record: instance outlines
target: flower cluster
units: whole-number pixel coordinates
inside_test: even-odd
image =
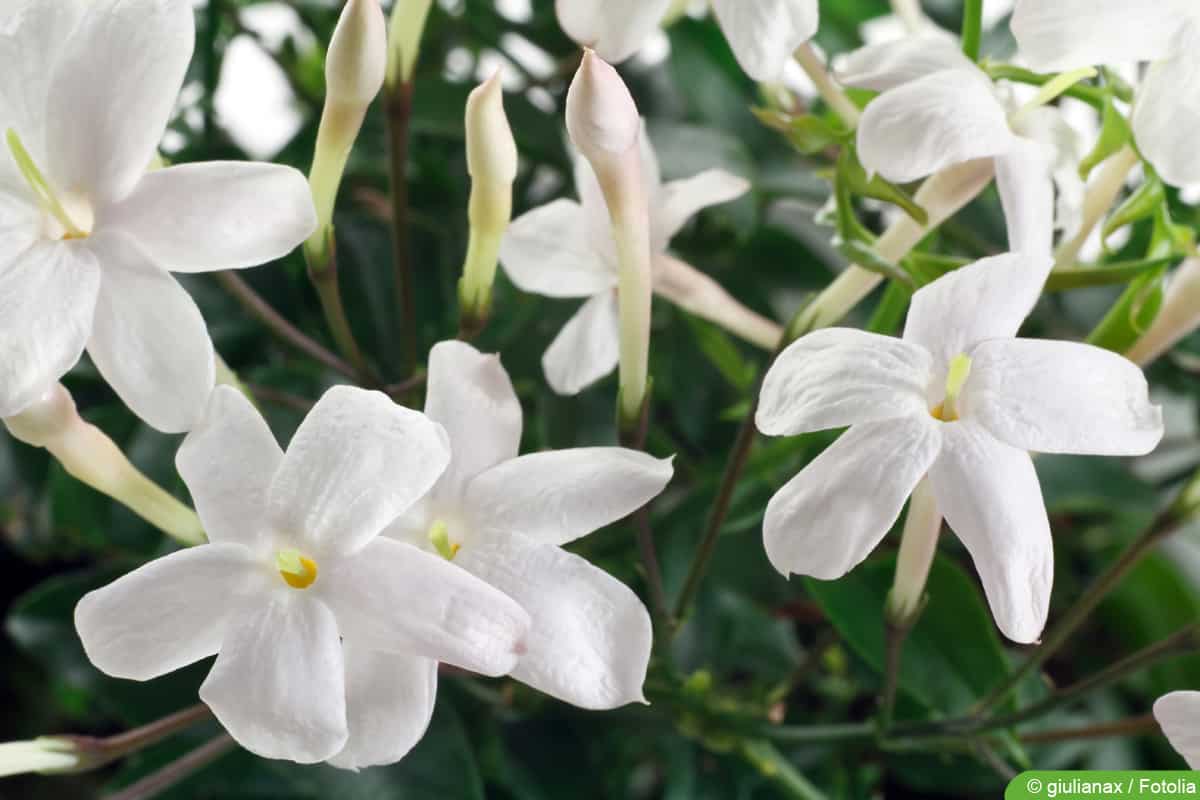
[[[240,746],[263,757],[357,769],[401,760],[423,736],[433,714],[440,663],[486,676],[508,676],[565,703],[600,711],[642,701],[654,636],[665,635],[634,590],[566,546],[644,509],[674,478],[673,460],[643,452],[651,396],[652,298],[658,296],[774,354],[746,419],[747,440],[847,428],[762,508],[763,548],[776,571],[835,581],[869,557],[909,506],[886,622],[903,629],[917,621],[943,518],[971,555],[998,630],[1021,645],[1038,642],[1048,622],[1055,550],[1034,460],[1037,452],[1137,457],[1157,448],[1165,428],[1141,368],[1195,327],[1195,253],[1161,206],[1126,212],[1123,225],[1156,215],[1153,245],[1134,275],[1161,279],[1165,261],[1191,254],[1143,326],[1141,287],[1130,287],[1125,338],[1107,329],[1087,343],[1017,336],[1050,281],[1091,280],[1055,253],[1055,185],[1079,171],[1057,101],[1089,80],[1087,96],[1118,115],[1117,94],[1094,68],[1118,61],[1153,61],[1132,95],[1131,125],[1097,145],[1097,164],[1123,151],[1173,185],[1200,181],[1194,145],[1200,18],[1191,4],[1019,0],[1011,24],[1024,64],[1063,75],[1019,74],[1040,87],[1027,99],[954,37],[923,23],[912,35],[845,54],[831,76],[808,41],[818,32],[818,0],[710,0],[716,21],[749,78],[777,83],[795,59],[825,96],[825,118],[783,105],[760,111],[809,152],[835,151],[832,240],[858,262],[786,327],[744,307],[712,279],[669,252],[672,238],[701,210],[748,195],[752,182],[719,168],[664,182],[646,123],[614,64],[629,58],[681,5],[667,0],[556,0],[560,27],[585,49],[564,107],[578,200],[558,198],[510,221],[519,159],[497,76],[472,93],[465,112],[471,194],[469,251],[459,293],[463,332],[427,352],[423,412],[400,406],[364,362],[338,297],[333,209],[348,157],[371,104],[384,86],[391,102],[407,90],[429,3],[388,29],[378,0],[349,0],[327,58],[328,96],[311,177],[271,163],[164,164],[157,153],[190,63],[195,35],[191,0],[16,0],[0,11],[0,58],[19,69],[0,88],[5,155],[0,161],[0,417],[20,440],[49,449],[73,473],[190,543],[84,596],[75,610],[76,629],[91,662],[108,675],[144,682],[215,655],[198,696]],[[362,386],[333,386],[310,409],[285,450],[234,379],[217,384],[218,360],[196,303],[170,273],[241,270],[281,258],[302,245],[333,335]],[[521,453],[524,412],[501,359],[465,342],[489,322],[497,265],[522,292],[586,301],[543,352],[544,378],[558,394],[579,394],[619,368],[619,445]],[[151,427],[185,435],[174,459],[196,514],[148,483],[97,429],[82,422],[60,381],[86,353],[114,392]],[[1006,224],[1009,252],[919,265],[907,257],[925,234],[981,188],[980,176],[994,176]],[[909,304],[902,336],[833,326],[882,274]],[[1166,734],[1192,765],[1200,764],[1200,693],[1174,692],[1154,706]],[[856,218],[855,197],[888,200],[905,211],[879,239]],[[12,750],[36,755],[35,769],[70,768],[78,762],[57,744]],[[903,187],[926,177],[959,199]],[[838,84],[871,92],[865,104],[851,101]]]

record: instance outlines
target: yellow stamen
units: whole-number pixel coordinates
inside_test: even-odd
[[[293,588],[300,589],[306,589],[316,581],[318,573],[317,562],[293,549],[279,550],[276,556],[276,565],[284,581]]]
[[[54,216],[66,231],[65,239],[86,239],[89,234],[73,222],[45,177],[33,161],[32,157],[24,146],[15,130],[10,128],[6,135],[7,143],[18,168],[46,212]]]
[[[450,542],[448,527],[444,521],[436,520],[431,526],[428,533],[429,541],[440,555],[447,560],[453,560],[461,548],[461,544]]]
[[[970,374],[972,361],[966,354],[960,354],[951,360],[945,384],[945,394],[943,402],[931,410],[931,415],[940,420],[948,422],[958,420],[957,401]]]

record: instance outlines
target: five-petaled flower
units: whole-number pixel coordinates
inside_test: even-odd
[[[558,699],[586,708],[607,709],[640,700],[651,647],[651,620],[639,598],[619,580],[560,547],[630,514],[661,492],[673,475],[672,462],[624,448],[595,447],[517,455],[522,429],[522,410],[510,380],[497,356],[483,355],[467,344],[450,340],[432,348],[426,414],[448,431],[452,455],[448,469],[428,496],[388,529],[388,535],[427,548],[506,593],[528,611],[533,622],[523,655],[511,676]]]
[[[818,0],[711,0],[712,10],[740,65],[751,78],[758,81],[779,81],[795,50],[816,34],[819,22]],[[672,0],[556,0],[556,10],[560,24],[570,37],[582,45],[593,49],[606,61],[617,64],[635,54],[667,14]]]
[[[194,12],[190,0],[15,0],[0,8],[0,62],[9,66],[0,90],[0,131],[6,139],[0,159],[0,418],[15,415],[35,400],[76,363],[86,348],[101,373],[132,410],[156,428],[172,432],[185,431],[199,420],[214,382],[214,353],[197,305],[169,273],[245,268],[283,256],[313,232],[315,215],[306,181],[298,171],[277,165],[224,163],[184,165],[149,172],[184,79],[194,44]]]
[[[212,542],[162,557],[83,597],[75,611],[76,626],[90,660],[106,674],[145,681],[217,653],[199,696],[244,748],[263,756],[355,768],[397,761],[420,739],[432,715],[439,660],[491,676],[507,673],[515,666],[529,627],[529,615],[510,598],[435,555],[378,535],[390,521],[403,514],[437,482],[451,459],[445,430],[424,415],[398,406],[381,393],[346,387],[330,389],[306,417],[284,454],[259,414],[240,393],[223,385],[213,392],[205,420],[190,433],[176,458]]]
[[[549,385],[559,394],[576,394],[613,371],[619,360],[619,326],[617,297],[618,257],[609,212],[595,173],[585,158],[575,156],[575,180],[580,202],[562,198],[528,212],[514,221],[501,244],[500,262],[513,283],[524,291],[559,298],[589,298],[547,349],[542,362]],[[642,174],[649,203],[654,291],[680,301],[690,286],[675,275],[686,266],[665,257],[669,241],[698,210],[738,198],[749,189],[748,181],[719,169],[711,169],[687,179],[662,183],[656,156],[644,129],[640,133]],[[771,337],[771,323],[757,325],[767,330],[767,338]],[[690,283],[695,272],[683,277]]]
[[[908,183],[951,166],[976,159],[993,158],[1012,252],[1051,253],[1054,213],[1052,170],[1056,157],[1057,139],[1064,127],[1055,110],[1036,104],[1010,111],[990,78],[963,54],[954,40],[936,33],[926,33],[862,48],[838,61],[837,75],[842,84],[882,92],[865,108],[857,132],[858,153],[865,168],[892,181]]]
[[[1008,254],[984,259],[946,275],[915,293],[902,340],[841,327],[821,330],[800,338],[782,353],[765,378],[756,423],[765,435],[790,435],[849,426],[847,432],[773,496],[766,510],[763,535],[768,557],[778,571],[831,579],[841,577],[870,553],[894,523],[913,488],[927,475],[938,509],[967,548],[980,575],[997,624],[1005,635],[1017,642],[1035,642],[1045,623],[1053,575],[1053,552],[1047,513],[1029,452],[1140,455],[1154,448],[1163,434],[1161,410],[1149,402],[1147,385],[1140,368],[1118,355],[1086,344],[1013,338],[1039,296],[1050,267],[1049,256]]]
[[[1196,155],[1195,132],[1200,123],[1200,5],[1191,0],[1156,0],[1152,2],[1132,2],[1128,0],[1018,0],[1010,23],[1022,58],[1035,69],[1059,71],[1099,65],[1146,61],[1153,62],[1137,90],[1130,122],[1139,150],[1165,180],[1178,186],[1200,182],[1200,159]]]

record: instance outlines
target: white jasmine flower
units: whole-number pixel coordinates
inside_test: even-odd
[[[1193,132],[1200,126],[1200,6],[1190,0],[1158,0],[1154,2],[1131,2],[1127,0],[1019,0],[1010,23],[1022,58],[1037,70],[1056,71],[1096,65],[1143,61],[1153,62],[1136,93],[1131,123],[1139,150],[1166,181],[1177,186],[1200,182],[1200,159],[1197,155]]]
[[[500,261],[511,280],[523,291],[559,298],[589,297],[578,313],[567,323],[546,352],[542,362],[548,382],[558,394],[575,394],[612,372],[619,360],[619,327],[617,297],[618,255],[609,212],[597,178],[586,158],[575,157],[575,181],[580,200],[559,199],[524,214],[513,222],[501,243]],[[654,150],[643,129],[640,134],[641,172],[649,201],[653,281],[655,290],[676,297],[674,275],[679,263],[664,257],[670,240],[698,210],[737,198],[750,189],[748,181],[716,168],[686,179],[663,184]]]
[[[199,420],[214,380],[213,348],[196,304],[168,272],[197,272],[253,266],[286,255],[314,229],[315,216],[305,179],[295,170],[274,165],[233,163],[189,164],[147,173],[183,82],[194,44],[193,8],[189,0],[11,0],[0,11],[0,61],[7,73],[0,91],[0,127],[6,138],[0,169],[0,417],[13,416],[39,397],[75,364],[86,347],[103,376],[130,407],[151,425],[166,431],[183,431]]]
[[[1193,770],[1200,769],[1200,712],[1200,691],[1174,691],[1158,699],[1153,706],[1153,713],[1167,739]]]
[[[1161,409],[1150,404],[1143,372],[1121,356],[1086,344],[1013,338],[1035,304],[1051,265],[1049,256],[1010,254],[980,260],[941,278],[915,293],[902,340],[839,327],[804,335],[784,351],[766,375],[756,420],[760,432],[778,436],[851,426],[849,430],[771,498],[764,520],[764,543],[771,562],[782,574],[801,573],[824,579],[838,578],[866,558],[894,523],[911,491],[927,475],[938,510],[972,555],[998,626],[1011,640],[1035,642],[1045,623],[1053,574],[1053,552],[1047,515],[1029,452],[1129,455],[1150,452],[1163,435]]]
[[[523,417],[515,391],[497,356],[483,355],[465,343],[449,341],[435,345],[430,356],[426,413],[448,431],[452,454],[450,465],[427,498],[389,528],[388,534],[435,552],[504,592],[527,610],[533,622],[523,655],[511,674],[516,679],[564,701],[589,709],[607,709],[640,700],[651,647],[651,622],[644,605],[627,586],[561,546],[631,514],[662,491],[673,474],[671,463],[634,450],[612,447],[583,448],[517,456]]]
[[[1038,101],[1010,113],[989,77],[963,54],[954,40],[936,33],[926,33],[896,41],[867,46],[841,59],[836,75],[843,84],[883,92],[866,107],[859,124],[857,138],[859,156],[866,169],[898,184],[914,181],[951,166],[976,159],[994,158],[997,184],[1007,219],[1010,249],[1015,252],[1049,253],[1052,245],[1054,210],[1052,171],[1059,127],[1044,118],[1057,112],[1038,107]]]
[[[736,57],[745,72],[756,81],[779,82],[795,50],[816,34],[819,22],[818,0],[711,0],[712,10]],[[580,45],[594,49],[606,62],[618,63],[635,54],[659,25],[671,4],[671,0],[557,0],[556,9],[560,25]]]
[[[397,761],[421,737],[432,712],[438,660],[494,676],[514,668],[530,620],[511,599],[443,560],[379,534],[389,521],[406,512],[442,476],[450,457],[445,431],[422,414],[397,406],[381,393],[346,387],[331,388],[310,412],[283,453],[264,421],[241,394],[225,385],[214,390],[206,418],[184,441],[176,465],[188,486],[211,542],[157,559],[81,599],[74,616],[89,659],[107,675],[145,681],[214,654],[218,656],[199,694],[242,747],[265,757],[354,768]]]

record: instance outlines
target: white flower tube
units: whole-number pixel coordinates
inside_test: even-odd
[[[936,551],[942,520],[930,482],[926,479],[921,481],[913,491],[901,539],[894,583],[887,601],[887,612],[890,623],[901,628],[908,628],[913,624],[923,604],[925,588]]]
[[[491,297],[501,242],[511,220],[512,208],[512,188],[518,169],[518,151],[504,109],[501,76],[499,72],[472,92],[466,104],[466,135],[468,171],[473,181],[469,205],[470,237],[459,294],[464,329],[478,329],[490,315]]]
[[[0,743],[0,777],[29,773],[54,774],[75,771],[81,768],[84,762],[74,743],[67,738],[47,737],[40,737],[35,740]]]
[[[1145,366],[1157,359],[1182,339],[1200,326],[1200,259],[1193,258],[1185,261],[1171,277],[1161,309],[1150,327],[1125,355],[1133,362]]]
[[[320,124],[310,181],[318,216],[318,228],[304,245],[312,263],[320,265],[327,261],[332,237],[332,217],[338,191],[350,152],[358,136],[368,108],[383,86],[387,66],[388,50],[386,22],[378,0],[349,0],[344,8],[330,43],[326,61],[326,99]]]
[[[21,442],[48,450],[73,477],[120,502],[149,522],[184,544],[193,545],[207,541],[200,520],[194,512],[139,471],[110,438],[99,429],[82,419],[69,392],[60,384],[55,384],[39,399],[19,414],[2,420],[10,433]]]
[[[568,131],[573,142],[593,168],[608,206],[617,251],[620,334],[620,413],[623,426],[632,426],[640,417],[647,393],[651,303],[652,295],[650,221],[638,145],[641,124],[636,105],[626,86],[614,68],[588,49],[568,92],[566,117]]]

